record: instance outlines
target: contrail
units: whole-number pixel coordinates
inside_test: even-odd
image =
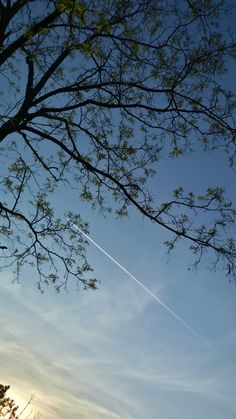
[[[215,352],[218,356],[222,357],[222,355],[217,352],[214,347],[213,347],[204,339],[188,324],[176,313],[168,306],[157,296],[148,288],[133,275],[114,258],[90,237],[84,232],[76,225],[73,223],[67,218],[68,223],[69,222],[83,235],[95,246],[104,254],[111,260],[123,271],[134,281],[150,295],[157,302],[170,314],[178,321],[189,331],[196,337],[206,346]]]

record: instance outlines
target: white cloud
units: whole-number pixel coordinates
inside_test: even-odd
[[[134,320],[140,316],[151,301],[149,296],[143,295],[143,291],[121,279],[121,283],[115,282],[108,287],[104,286],[98,292],[77,294],[76,296],[42,296],[24,286],[15,284],[11,285],[6,277],[2,282],[2,288],[4,295],[10,300],[9,316],[3,317],[7,315],[2,306],[1,336],[4,343],[1,347],[1,354],[4,365],[3,378],[17,389],[18,397],[25,400],[32,392],[36,394],[36,399],[34,403],[36,410],[43,410],[47,418],[53,417],[64,418],[67,411],[67,417],[96,418],[120,418],[125,419],[132,418],[128,411],[136,410],[139,404],[123,390],[122,385],[115,383],[114,376],[115,371],[126,367],[115,350],[116,334],[128,329]],[[80,416],[73,416],[77,408]],[[55,299],[59,299],[60,304],[54,305]]]
[[[2,344],[0,349],[3,362],[2,376],[6,382],[14,386],[14,391],[22,400],[27,400],[32,392],[37,396],[33,403],[34,409],[43,413],[46,419],[80,418],[85,419],[146,419],[148,404],[153,396],[149,396],[149,391],[169,395],[184,393],[195,395],[223,404],[227,403],[233,411],[234,392],[235,384],[228,374],[223,375],[220,364],[216,369],[216,363],[211,361],[212,355],[205,347],[201,354],[192,345],[190,354],[189,347],[178,346],[171,348],[166,337],[158,333],[163,327],[164,313],[151,298],[133,283],[118,275],[110,282],[106,279],[98,291],[73,294],[56,295],[49,293],[42,296],[31,287],[11,285],[2,279],[3,299],[6,304],[1,304],[0,333]],[[165,415],[160,409],[160,419],[171,418],[182,419],[180,413],[171,411]],[[160,287],[159,294],[163,299],[165,289]],[[175,331],[176,322],[169,331],[168,335]],[[165,327],[173,323],[169,317]],[[186,342],[186,330],[182,330]],[[165,406],[166,412],[170,408]]]

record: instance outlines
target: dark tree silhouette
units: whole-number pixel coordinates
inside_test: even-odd
[[[58,185],[66,182],[77,188],[79,198],[104,211],[113,211],[120,217],[127,215],[131,205],[155,225],[165,228],[171,235],[166,244],[170,251],[183,238],[196,256],[197,264],[205,253],[214,256],[213,268],[220,264],[231,279],[235,279],[236,248],[233,238],[227,236],[227,229],[234,223],[235,214],[221,186],[207,186],[204,193],[186,191],[177,185],[168,202],[159,202],[148,189],[148,180],[155,173],[160,157],[176,158],[195,149],[211,152],[220,148],[227,152],[233,166],[235,153],[235,126],[234,122],[235,100],[232,93],[224,87],[223,82],[230,58],[235,56],[235,41],[222,22],[227,8],[223,1],[213,0],[151,0],[143,1],[115,0],[107,1],[93,0],[75,1],[71,0],[45,1],[16,0],[12,1],[0,1],[0,30],[1,124],[0,128],[1,160],[0,234],[2,259],[15,266],[17,276],[25,263],[34,264],[39,275],[39,287],[45,282],[54,284],[57,289],[67,282],[68,276],[74,276],[87,287],[96,288],[96,281],[87,277],[90,267],[86,259],[86,241],[74,231],[72,222],[87,232],[88,227],[78,214],[67,213],[69,220],[57,218],[49,197]],[[108,192],[112,199],[112,208],[107,203]],[[57,273],[64,268],[64,276]]]
[[[26,410],[29,406],[34,398],[34,396],[31,396],[31,397],[24,407],[19,411],[19,407],[18,407],[13,399],[9,398],[6,394],[10,387],[11,386],[7,385],[0,384],[0,418],[9,419],[19,419],[23,416],[22,415]],[[41,416],[40,413],[35,414],[31,411],[27,416],[28,419],[32,418],[33,419],[40,419]]]
[[[6,394],[10,387],[9,385],[4,385],[0,384],[0,418],[17,419],[19,418],[18,413],[17,414],[18,407],[12,399],[6,396]]]

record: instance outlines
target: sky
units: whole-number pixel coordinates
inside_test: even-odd
[[[197,419],[236,419],[236,362],[236,285],[229,284],[222,271],[211,272],[208,267],[209,260],[205,260],[196,270],[188,269],[193,260],[184,243],[180,244],[170,257],[162,243],[170,238],[168,233],[144,219],[134,210],[130,211],[129,217],[121,221],[111,215],[106,218],[91,210],[69,188],[59,189],[53,196],[56,212],[61,215],[70,210],[79,212],[89,222],[91,238],[103,248],[194,330],[195,335],[98,249],[91,243],[88,250],[88,259],[94,269],[94,275],[101,281],[97,291],[80,290],[72,283],[58,294],[48,286],[43,294],[37,289],[35,272],[28,270],[21,277],[19,283],[13,282],[12,271],[6,270],[0,271],[0,383],[11,385],[10,395],[23,407],[33,394],[35,398],[21,417],[26,419],[30,412],[40,412],[44,419]],[[236,205],[236,172],[229,168],[225,155],[218,152],[204,155],[198,152],[175,160],[162,160],[158,165],[158,176],[152,180],[152,189],[164,199],[178,186],[201,192],[208,186],[219,185],[226,186],[230,198]],[[231,73],[236,74],[233,67]]]
[[[235,394],[236,386],[236,369],[235,365],[236,333],[235,285],[229,284],[222,272],[210,272],[204,264],[195,271],[187,269],[192,259],[184,245],[177,248],[172,256],[168,256],[162,242],[168,238],[166,233],[144,220],[134,211],[123,222],[111,217],[103,218],[95,212],[89,212],[85,204],[80,203],[65,189],[62,203],[60,190],[54,198],[60,212],[65,209],[65,202],[73,210],[78,204],[80,211],[90,223],[90,233],[93,239],[194,329],[201,339],[194,335],[93,245],[89,246],[88,257],[94,268],[94,273],[101,281],[97,291],[85,291],[70,284],[67,290],[58,294],[48,287],[42,295],[36,288],[33,272],[28,272],[18,283],[12,283],[12,274],[6,271],[1,272],[0,320],[1,382],[11,385],[11,394],[22,407],[33,393],[35,398],[25,413],[40,412],[43,418],[123,419],[196,419],[203,417],[218,419],[234,419],[236,412]],[[220,154],[202,156],[201,174],[197,179],[198,188],[213,177],[217,183],[221,179],[234,189],[235,173],[228,169],[227,163]],[[164,179],[164,170],[157,181],[167,189],[172,187],[175,182],[184,182],[189,186],[196,182],[195,176],[199,156],[192,156],[172,163],[172,175]]]

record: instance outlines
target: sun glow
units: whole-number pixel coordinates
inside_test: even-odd
[[[21,397],[15,392],[10,388],[5,396],[5,398],[9,400],[9,404],[2,408],[2,412],[0,408],[0,419],[24,419],[25,417],[30,418],[31,418],[31,413],[29,408],[34,396],[32,396],[26,400],[27,399]],[[5,411],[8,410],[8,412]]]

